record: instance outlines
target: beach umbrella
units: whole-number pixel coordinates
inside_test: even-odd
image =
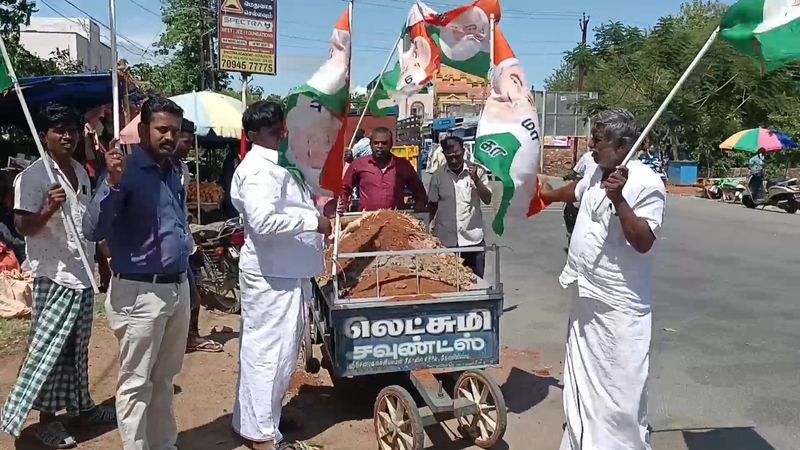
[[[768,152],[774,152],[789,149],[793,149],[798,148],[798,144],[785,134],[779,131],[762,128],[756,128],[738,132],[724,141],[719,147],[724,150],[736,150],[745,151],[751,153],[756,153],[760,148],[764,148]]]
[[[210,136],[222,138],[240,139],[242,129],[242,104],[240,100],[224,95],[209,91],[201,91],[169,97],[184,110],[184,118],[188,119],[195,123],[197,129],[196,136]],[[122,130],[120,140],[121,144],[135,144],[140,142],[137,129],[141,117],[137,116]]]

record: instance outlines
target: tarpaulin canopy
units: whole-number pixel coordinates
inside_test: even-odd
[[[100,105],[112,103],[112,82],[110,72],[101,74],[85,74],[48,76],[24,78],[19,79],[26,101],[34,115],[41,107],[50,102],[57,102],[70,105],[84,112]],[[0,125],[18,124],[24,125],[24,119],[18,99],[12,87],[0,93]],[[130,95],[132,103],[142,95],[134,89]]]

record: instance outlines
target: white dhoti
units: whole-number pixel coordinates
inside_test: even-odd
[[[601,301],[585,298],[578,298],[573,301],[568,330],[564,376],[563,401],[567,424],[559,450],[650,450],[647,416],[647,381],[649,369],[649,350],[651,338],[651,314],[637,315],[616,310]]]
[[[289,389],[291,379],[296,367],[305,319],[304,297],[310,294],[309,279],[267,277],[241,272],[240,277],[241,301],[240,368],[233,418],[233,429],[245,439],[257,442],[271,441],[280,442],[283,438],[278,429],[283,401]]]

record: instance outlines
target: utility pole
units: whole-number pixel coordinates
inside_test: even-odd
[[[582,17],[579,23],[582,34],[581,45],[581,50],[585,49],[587,45],[588,28],[589,22],[590,17],[583,13]],[[584,87],[585,72],[585,68],[582,63],[578,70],[578,91],[583,91]]]
[[[205,12],[203,0],[199,0],[199,23],[200,33],[199,35],[200,43],[200,91],[204,91],[206,88],[206,75],[205,52],[205,20],[204,16]]]

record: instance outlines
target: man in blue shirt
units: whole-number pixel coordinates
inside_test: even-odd
[[[762,199],[763,195],[764,170],[766,155],[766,151],[764,148],[760,148],[755,156],[750,159],[748,164],[751,172],[751,176],[749,184],[753,200],[758,201]]]
[[[187,338],[190,310],[187,274],[191,240],[184,209],[185,192],[182,186],[179,167],[172,161],[181,128],[183,110],[167,98],[153,97],[143,105],[139,130],[141,144],[126,157],[114,149],[106,155],[107,176],[87,209],[83,222],[83,232],[89,241],[107,240],[111,255],[112,282],[105,306],[109,325],[120,342],[120,371],[116,401],[119,429],[124,450],[140,450],[147,449],[176,450],[177,429],[173,412],[173,379],[181,370]]]

